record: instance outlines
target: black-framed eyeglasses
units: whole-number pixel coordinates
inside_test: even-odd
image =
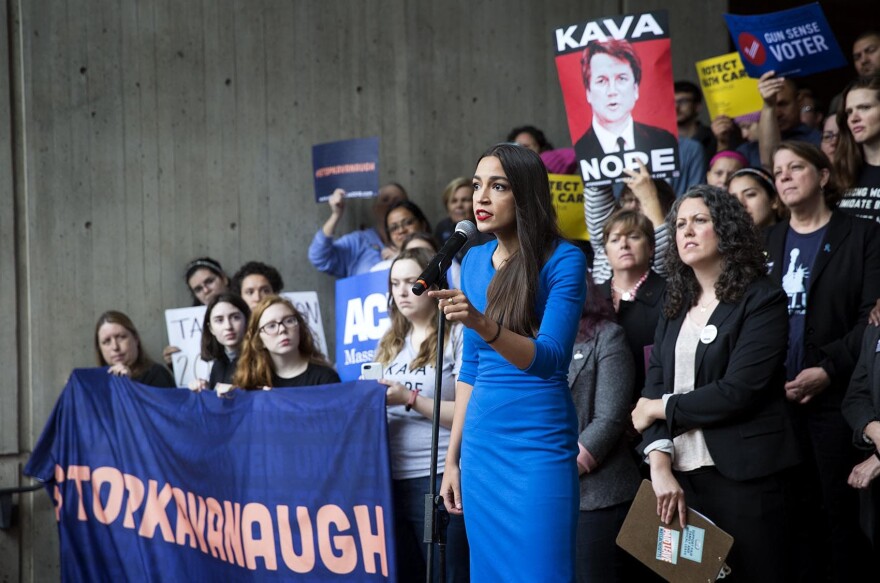
[[[285,330],[290,330],[295,328],[299,325],[296,316],[291,315],[279,321],[274,321],[267,323],[259,328],[259,332],[271,335],[278,334],[282,325]]]
[[[839,137],[839,132],[824,132],[821,138],[823,142],[828,142],[837,140]]]

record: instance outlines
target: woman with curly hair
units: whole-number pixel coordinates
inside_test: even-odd
[[[304,318],[286,298],[273,295],[265,298],[253,309],[248,325],[236,371],[233,377],[233,386],[249,390],[266,389],[276,387],[293,387],[339,383],[339,376],[317,348],[310,330]]]
[[[280,294],[284,286],[283,280],[278,270],[274,267],[258,261],[251,261],[244,264],[234,275],[232,279],[232,290],[236,291],[247,304],[251,310],[266,296]]]
[[[788,294],[789,335],[784,394],[791,404],[800,441],[810,466],[817,468],[798,481],[802,507],[816,510],[801,530],[815,528],[807,540],[820,542],[804,558],[829,557],[832,570],[841,581],[859,580],[870,551],[858,525],[858,495],[846,482],[852,468],[861,461],[860,454],[853,446],[849,429],[841,413],[841,403],[859,356],[860,344],[873,303],[880,295],[880,227],[876,222],[858,218],[834,207],[839,195],[835,174],[826,155],[814,145],[796,141],[780,143],[773,156],[773,170],[778,194],[792,216],[786,221],[780,222],[767,232],[766,246],[771,266],[770,275]],[[827,545],[821,542],[824,534],[831,532]],[[830,553],[817,551],[828,546]]]
[[[736,199],[717,187],[696,186],[676,202],[666,221],[676,240],[667,253],[667,298],[657,329],[644,391],[632,414],[633,424],[644,436],[639,448],[649,461],[658,514],[667,525],[675,519],[684,528],[689,507],[704,514],[734,537],[735,543],[727,561],[735,581],[780,581],[784,574],[783,554],[776,548],[784,536],[784,471],[798,462],[797,448],[781,389],[784,382],[787,322],[785,293],[767,277],[762,245],[752,220]]]

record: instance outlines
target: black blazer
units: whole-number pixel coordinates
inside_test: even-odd
[[[666,406],[667,420],[656,422],[645,431],[640,451],[656,440],[668,439],[692,429],[701,428],[708,448],[719,472],[730,479],[741,481],[770,475],[798,462],[797,444],[784,402],[785,363],[788,329],[788,318],[785,293],[765,276],[750,285],[741,300],[734,304],[719,302],[707,324],[717,327],[716,339],[708,343],[700,342],[695,359],[695,390],[690,393],[670,396]],[[682,309],[681,314],[671,320],[662,315],[659,321],[643,396],[654,400],[674,391],[675,347],[687,309]]]
[[[866,330],[863,337],[859,359],[854,370],[849,387],[843,400],[841,409],[842,413],[849,425],[854,431],[853,439],[856,446],[864,450],[872,450],[876,448],[863,439],[864,428],[872,421],[880,421],[880,353],[876,350],[880,340],[880,327],[870,325]]]
[[[810,276],[804,327],[804,368],[821,366],[831,377],[831,386],[813,400],[840,403],[858,358],[861,339],[867,324],[867,318],[880,294],[880,226],[876,222],[854,217],[835,209],[828,224],[824,240],[815,260]],[[782,283],[786,237],[790,224],[786,221],[771,227],[766,234],[766,245],[769,257],[771,278],[778,284]]]
[[[619,325],[624,329],[627,343],[633,357],[635,372],[635,385],[634,400],[637,400],[644,386],[646,376],[645,355],[645,348],[653,344],[656,329],[663,305],[661,301],[666,288],[666,280],[651,269],[647,278],[637,291],[635,301],[631,302],[621,302],[616,318]],[[611,298],[611,284],[609,280],[597,286],[600,294],[610,302]]]

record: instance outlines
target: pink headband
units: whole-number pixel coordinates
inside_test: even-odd
[[[743,155],[738,152],[730,150],[726,150],[719,152],[712,157],[709,164],[709,168],[713,167],[716,161],[723,158],[730,158],[735,160],[740,163],[740,165],[744,167],[749,166],[748,159]]]

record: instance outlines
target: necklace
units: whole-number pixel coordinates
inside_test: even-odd
[[[496,271],[503,267],[510,258],[512,254],[505,258],[506,259],[501,260],[496,269]],[[496,250],[497,251],[493,252],[492,260],[493,266],[497,258],[498,250],[496,249]]]
[[[704,313],[714,304],[718,302],[717,298],[713,298],[712,300],[705,305],[701,304],[698,300],[698,305],[700,312],[700,313]]]
[[[646,280],[650,271],[646,271],[643,275],[630,290],[625,290],[614,286],[614,279],[612,276],[611,284],[612,290],[624,301],[634,301],[637,292],[640,287]]]

